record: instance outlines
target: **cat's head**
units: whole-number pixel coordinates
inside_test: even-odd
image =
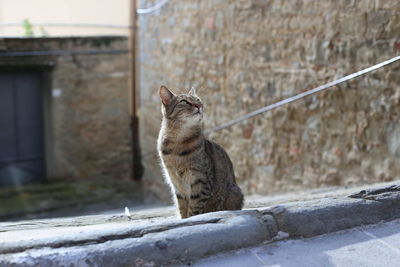
[[[196,94],[194,87],[186,94],[180,94],[176,95],[165,86],[161,86],[159,91],[162,104],[162,113],[164,118],[168,120],[173,122],[177,122],[181,124],[188,124],[192,125],[200,123],[203,117],[203,105],[200,98]]]

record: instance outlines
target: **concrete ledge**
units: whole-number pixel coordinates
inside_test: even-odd
[[[264,214],[271,214],[275,219],[280,231],[287,232],[290,237],[298,238],[299,237],[309,237],[341,230],[351,228],[362,225],[378,223],[378,222],[391,220],[396,218],[400,218],[400,193],[394,194],[389,198],[398,204],[361,199],[324,199],[316,201],[305,202],[294,204],[287,204],[261,210]]]
[[[257,211],[248,210],[246,211],[227,211],[201,215],[184,220],[172,220],[166,224],[158,223],[151,225],[139,224],[129,228],[127,224],[117,225],[101,225],[102,231],[96,226],[89,226],[84,229],[71,229],[72,233],[63,227],[52,231],[46,230],[30,230],[26,232],[22,231],[18,234],[11,232],[0,233],[1,240],[8,240],[0,242],[0,264],[15,264],[19,266],[31,266],[88,265],[115,266],[137,264],[160,264],[181,263],[223,251],[256,245],[275,236],[277,232],[272,216],[263,216]]]
[[[228,211],[205,214],[182,220],[173,218],[138,220],[112,220],[103,223],[80,226],[62,226],[47,228],[33,228],[26,230],[0,230],[0,265],[29,266],[118,266],[122,265],[155,266],[173,264],[187,264],[200,258],[225,251],[258,245],[263,242],[272,242],[283,236],[291,238],[308,237],[368,224],[400,218],[400,194],[399,187],[383,188],[383,189],[368,191],[364,190],[350,197],[330,198],[278,205],[273,207],[239,211]]]

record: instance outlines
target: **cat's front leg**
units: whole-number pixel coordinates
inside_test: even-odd
[[[179,212],[182,219],[185,218],[189,217],[188,214],[189,213],[188,210],[189,209],[188,204],[188,200],[180,194],[178,193],[175,194],[177,204],[178,206]]]
[[[211,187],[210,183],[206,177],[198,177],[191,185],[191,193],[189,202],[188,213],[188,217],[204,213],[204,208],[207,201],[211,196]]]

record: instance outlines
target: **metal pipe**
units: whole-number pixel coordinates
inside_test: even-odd
[[[141,157],[139,139],[139,121],[137,111],[137,46],[137,21],[136,4],[136,0],[131,0],[130,7],[130,18],[131,22],[130,31],[130,44],[131,58],[130,62],[131,72],[130,86],[131,98],[131,118],[132,150],[132,179],[139,181],[143,173],[143,167],[141,161]]]

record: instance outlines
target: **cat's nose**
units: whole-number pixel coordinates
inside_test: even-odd
[[[200,109],[204,106],[200,103],[195,103],[197,104],[193,104],[196,108]]]
[[[195,108],[198,108],[196,109],[200,112],[202,112],[203,105],[201,104],[193,104]]]

